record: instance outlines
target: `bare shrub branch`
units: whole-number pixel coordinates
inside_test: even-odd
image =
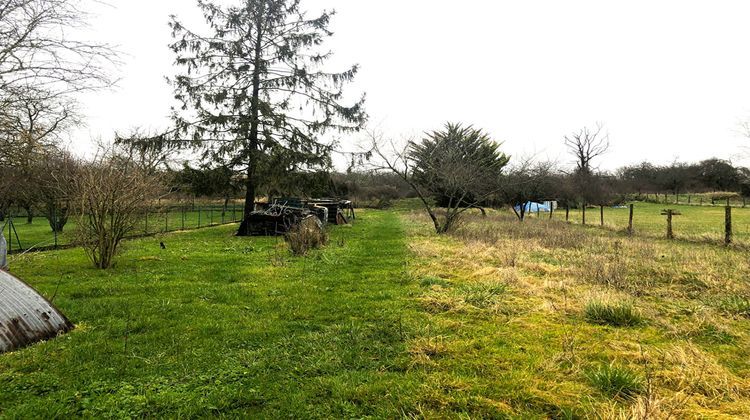
[[[121,241],[129,234],[134,231],[143,214],[151,208],[164,190],[160,177],[147,171],[128,158],[115,154],[110,149],[102,152],[90,163],[82,168],[76,181],[77,195],[75,201],[75,208],[78,219],[77,238],[96,267],[104,269],[111,267]]]

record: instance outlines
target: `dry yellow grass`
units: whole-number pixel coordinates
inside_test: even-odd
[[[745,251],[706,244],[672,242],[642,238],[632,238],[620,233],[542,220],[528,220],[525,224],[492,211],[488,217],[470,216],[450,235],[434,236],[425,217],[416,212],[402,215],[410,230],[411,250],[416,262],[409,267],[413,279],[440,278],[443,285],[430,284],[416,297],[427,318],[442,328],[439,340],[415,341],[411,354],[417,369],[429,362],[429,376],[461,371],[463,390],[440,395],[449,402],[466,397],[479,407],[490,404],[499,411],[475,411],[480,415],[501,413],[524,416],[534,412],[549,417],[620,418],[750,418],[750,319],[728,312],[721,302],[731,297],[750,297],[750,259]],[[601,394],[586,379],[585,372],[595,366],[614,361],[638,373],[648,385],[643,394],[631,400],[613,400]],[[585,304],[592,299],[631,302],[646,321],[639,327],[618,328],[587,323],[582,313]],[[424,402],[425,416],[437,413],[440,403]],[[499,291],[485,302],[484,290]]]

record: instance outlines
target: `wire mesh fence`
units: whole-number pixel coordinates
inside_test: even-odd
[[[129,237],[133,238],[185,230],[190,230],[239,222],[242,218],[243,209],[240,204],[231,202],[225,205],[221,203],[199,203],[195,203],[159,206],[157,210],[146,212],[141,214],[134,230],[130,232]],[[71,217],[64,227],[62,232],[54,232],[47,218],[39,214],[28,215],[23,209],[11,209],[0,223],[8,245],[9,254],[37,250],[47,250],[75,246],[75,230],[77,222],[76,218]]]

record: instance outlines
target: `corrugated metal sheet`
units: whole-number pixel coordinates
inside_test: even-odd
[[[66,317],[61,313],[48,301],[27,284],[7,272],[0,270],[0,353],[13,350],[44,340],[55,338],[58,334],[70,331],[73,327]]]

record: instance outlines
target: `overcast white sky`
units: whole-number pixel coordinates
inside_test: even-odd
[[[611,136],[612,150],[600,163],[606,170],[647,159],[656,163],[669,163],[676,158],[690,162],[714,156],[748,164],[740,156],[750,141],[738,134],[738,122],[750,116],[750,1],[667,0],[651,1],[556,0],[536,1],[468,0],[302,0],[303,7],[313,11],[333,7],[338,13],[331,28],[337,33],[328,45],[336,54],[334,64],[361,64],[362,70],[349,92],[366,92],[371,123],[394,137],[416,135],[451,121],[470,123],[487,130],[512,154],[535,154],[568,163],[562,144],[563,136],[585,125],[604,122]],[[96,36],[115,44],[125,53],[119,87],[113,92],[101,92],[81,98],[89,126],[75,133],[74,148],[83,152],[93,137],[111,138],[113,132],[136,126],[158,129],[168,127],[172,92],[163,79],[172,74],[168,15],[176,14],[189,20],[197,17],[194,0],[110,0],[112,7],[96,8],[97,17],[92,23]],[[354,143],[356,136],[343,141]]]

